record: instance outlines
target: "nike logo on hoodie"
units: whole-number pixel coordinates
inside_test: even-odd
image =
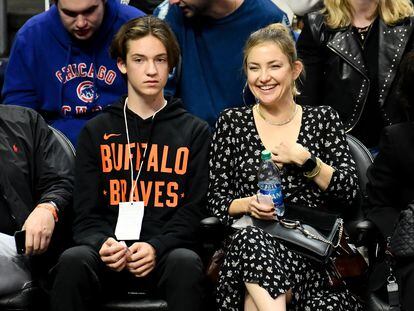
[[[105,133],[103,136],[103,139],[106,140],[110,139],[112,137],[117,137],[122,135],[119,133],[113,133],[109,134]]]

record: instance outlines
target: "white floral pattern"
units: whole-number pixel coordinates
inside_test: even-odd
[[[281,243],[260,229],[249,227],[236,233],[228,250],[219,280],[217,301],[220,310],[242,310],[245,290],[244,282],[252,282],[257,283],[268,291],[274,298],[292,288],[293,300],[289,307],[293,310],[362,310],[361,306],[348,290],[343,288],[334,290],[328,286],[325,270],[306,258],[290,250]],[[342,125],[336,112],[327,106],[313,107],[303,106],[302,122],[298,142],[307,148],[310,152],[335,169],[329,188],[322,192],[313,181],[308,180],[295,165],[285,165],[281,173],[283,190],[285,201],[309,206],[315,208],[325,207],[334,200],[351,203],[356,196],[358,188],[355,165],[349,151]],[[236,219],[228,215],[228,208],[234,199],[250,196],[257,192],[257,172],[260,160],[260,153],[264,148],[256,129],[251,106],[225,110],[219,118],[213,139],[210,157],[210,183],[208,197],[208,205],[211,212],[227,225],[231,225]]]

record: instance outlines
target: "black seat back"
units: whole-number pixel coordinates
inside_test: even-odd
[[[357,224],[361,222],[365,219],[364,214],[362,208],[363,203],[366,197],[366,185],[368,181],[366,173],[369,167],[373,162],[373,158],[371,154],[367,148],[356,138],[349,134],[347,134],[346,137],[349,146],[350,152],[356,165],[360,192],[358,197],[352,207],[346,210],[344,215],[345,221],[345,226],[348,234],[353,242],[358,241],[359,237],[359,232],[357,228]]]
[[[367,148],[357,139],[348,133],[346,136],[350,151],[356,164],[359,181],[360,191],[366,196],[366,185],[368,181],[366,174],[367,169],[373,162],[373,158],[371,154]]]
[[[76,151],[74,147],[68,138],[59,130],[51,126],[48,127],[52,130],[52,131],[57,139],[61,144],[61,145],[67,154],[69,159],[74,162],[76,153]]]

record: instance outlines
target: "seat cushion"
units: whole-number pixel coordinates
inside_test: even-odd
[[[143,293],[130,292],[125,296],[113,298],[105,302],[100,310],[113,311],[120,311],[124,310],[135,311],[168,311],[167,302],[161,299],[149,297]]]

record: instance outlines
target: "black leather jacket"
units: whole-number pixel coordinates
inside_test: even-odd
[[[324,15],[319,12],[314,12],[305,17],[305,25],[297,44],[299,58],[304,62],[306,74],[306,80],[300,87],[302,94],[298,99],[301,104],[314,105],[328,105],[337,110],[347,132],[353,129],[361,117],[368,95],[370,84],[368,73],[362,55],[360,44],[352,33],[351,27],[332,29],[328,28],[324,21]],[[414,18],[408,18],[390,27],[379,19],[379,27],[378,95],[379,105],[384,122],[384,126],[400,122],[406,120],[406,114],[402,106],[397,102],[396,87],[398,76],[398,67],[405,53],[414,50],[414,45],[412,35],[414,24]]]

